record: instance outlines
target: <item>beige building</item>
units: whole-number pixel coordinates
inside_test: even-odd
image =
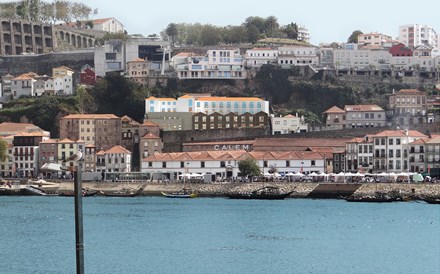
[[[113,17],[109,18],[105,18],[92,20],[93,24],[93,28],[91,29],[96,30],[103,31],[111,33],[123,33],[124,31],[124,25]]]
[[[141,155],[141,159],[155,154],[156,153],[161,153],[163,148],[163,143],[160,137],[151,132],[145,134],[141,139],[139,147],[139,154]]]
[[[131,157],[132,153],[126,149],[121,146],[117,145],[107,150],[102,150],[97,153],[97,171],[103,172],[131,172]]]
[[[70,114],[60,119],[60,139],[68,138],[72,140],[79,140],[84,141],[86,145],[93,145],[98,150],[107,149],[121,144],[121,118],[112,114]]]
[[[403,89],[398,92],[393,92],[389,97],[389,106],[393,113],[393,123],[398,126],[425,123],[427,122],[427,97],[425,92],[419,91],[415,89]]]
[[[306,124],[303,116],[299,117],[298,115],[294,116],[295,115],[288,114],[288,115],[276,117],[271,115],[270,120],[272,132],[272,135],[281,134],[298,133],[303,132],[307,132],[307,124]]]
[[[71,69],[65,66],[61,66],[52,69],[52,77],[54,86],[53,89],[56,95],[57,94],[68,95],[72,95],[74,91],[74,87],[73,78],[74,71]]]
[[[346,105],[344,108],[346,115],[346,128],[359,128],[378,127],[382,127],[386,125],[386,115],[385,110],[380,107],[376,105]]]
[[[385,35],[381,33],[376,33],[372,32],[374,33],[367,33],[358,35],[358,45],[363,46],[367,46],[371,45],[376,46],[382,46],[383,44],[392,40],[392,37],[388,35]]]
[[[126,77],[135,82],[141,85],[148,85],[149,69],[149,62],[144,59],[138,58],[134,60],[127,62],[126,67]]]
[[[340,108],[336,106],[334,106],[324,112],[323,113],[325,121],[325,126],[327,130],[334,130],[345,129],[346,127],[346,118],[345,111]]]

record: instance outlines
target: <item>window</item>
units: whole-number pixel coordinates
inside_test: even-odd
[[[316,164],[315,160],[311,160],[311,166],[315,166]]]
[[[201,163],[201,168],[205,168],[205,162],[203,160]]]
[[[400,145],[401,143],[401,141],[398,137],[396,140],[396,145]]]
[[[224,168],[226,166],[224,161],[221,161],[220,163],[220,167]]]
[[[389,140],[389,145],[393,145],[393,139],[391,137]]]
[[[166,168],[166,162],[162,162],[162,168]]]

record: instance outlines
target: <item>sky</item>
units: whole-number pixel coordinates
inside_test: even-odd
[[[218,26],[239,25],[249,16],[259,16],[265,18],[269,16],[275,16],[281,26],[294,22],[307,28],[311,36],[311,43],[316,45],[320,43],[345,42],[354,30],[360,30],[364,33],[373,32],[378,32],[397,38],[399,25],[412,24],[422,24],[431,26],[440,33],[440,17],[438,12],[440,8],[440,2],[432,0],[426,0],[420,4],[402,1],[371,0],[367,1],[333,0],[317,0],[313,1],[283,0],[260,1],[256,0],[225,0],[217,1],[195,0],[167,0],[159,1],[137,0],[76,0],[87,5],[93,9],[98,8],[98,15],[93,18],[101,18],[114,17],[122,23],[129,34],[158,34],[170,23],[195,23],[210,24]],[[0,0],[0,2],[9,2],[10,0]]]

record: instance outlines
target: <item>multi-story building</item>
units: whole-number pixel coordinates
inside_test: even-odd
[[[279,47],[278,50],[279,51],[278,56],[278,64],[284,67],[294,66],[298,66],[319,65],[319,58],[318,51],[316,47],[292,46],[287,46],[285,47]]]
[[[268,124],[268,117],[267,113],[263,112],[259,112],[254,114],[247,112],[240,115],[232,112],[225,114],[221,114],[216,112],[209,114],[200,112],[192,114],[193,124],[193,129],[196,130],[222,129],[237,128],[262,127],[266,127]]]
[[[118,145],[119,146],[114,146],[107,150],[102,150],[97,153],[97,171],[102,172],[131,172],[131,152],[123,147]]]
[[[141,159],[145,158],[156,153],[161,153],[163,148],[163,143],[160,137],[151,132],[150,132],[141,137],[139,148],[139,155],[141,155]]]
[[[52,76],[54,83],[54,90],[56,94],[68,95],[72,95],[74,91],[74,84],[73,77],[74,71],[71,69],[65,66],[59,66],[61,67],[52,68]]]
[[[345,129],[346,127],[346,112],[338,107],[334,106],[324,112],[323,113],[325,122],[325,126],[327,130],[334,130]]]
[[[342,49],[334,49],[334,67],[339,70],[345,70],[354,69],[358,70],[385,69],[389,69],[392,61],[391,55],[388,51],[384,50],[360,49],[357,44],[344,44]]]
[[[421,138],[426,138],[427,136],[417,131],[411,130],[397,130],[389,131],[387,130],[371,136],[373,143],[374,156],[373,157],[374,171],[379,172],[405,172],[409,170],[409,155],[410,143]]]
[[[344,107],[345,113],[345,118],[346,128],[359,128],[378,127],[382,127],[386,125],[386,115],[385,110],[376,105],[347,105]]]
[[[308,29],[303,26],[298,26],[298,33],[297,40],[299,41],[310,42],[310,33]]]
[[[399,35],[398,40],[409,47],[414,48],[418,46],[423,45],[433,47],[440,46],[436,43],[438,43],[438,35],[434,29],[430,25],[412,24],[405,25],[399,26]]]
[[[13,150],[15,170],[20,176],[31,177],[36,176],[39,169],[39,165],[38,161],[39,157],[39,143],[49,138],[43,133],[36,132],[32,133],[27,132],[23,132],[14,135],[13,146]]]
[[[440,170],[440,136],[433,137],[433,138],[428,139],[426,143],[425,144],[425,170],[429,172],[434,169]]]
[[[402,43],[398,43],[390,48],[389,51],[389,52],[392,56],[393,57],[411,57],[413,56],[413,52],[411,48]]]
[[[12,86],[12,81],[15,77],[12,75],[9,74],[1,76],[1,97],[6,101],[12,99],[12,94],[11,90]]]
[[[278,56],[278,50],[270,48],[254,48],[252,49],[248,49],[246,52],[245,57],[246,63],[246,67],[251,68],[258,68],[266,64],[277,64]]]
[[[46,131],[45,131],[39,127],[33,124],[27,123],[20,123],[6,122],[2,122],[4,123],[0,123],[0,136],[4,137],[6,136],[15,135],[23,132],[36,133],[42,133],[45,137],[49,138],[50,136],[50,132]]]
[[[308,127],[307,122],[306,124],[303,116],[300,117],[289,114],[284,116],[280,115],[279,117],[271,116],[270,118],[272,133],[272,135],[280,134],[299,133],[303,132],[307,132]]]
[[[384,43],[389,41],[393,39],[392,38],[391,36],[380,33],[373,32],[373,33],[358,34],[358,45],[363,46],[383,46]]]
[[[150,63],[150,76],[153,72],[161,73],[161,72],[169,69],[169,56],[171,53],[169,41],[161,41],[155,38],[137,37],[130,37],[126,42],[119,39],[112,39],[104,43],[104,45],[95,48],[95,53],[94,57],[95,65],[95,72],[97,76],[103,77],[110,72],[123,73],[126,69],[126,65],[127,61],[134,60],[138,58],[146,60]]]
[[[142,85],[147,85],[148,83],[149,71],[149,62],[146,60],[140,58],[136,58],[135,60],[127,62],[126,68],[126,77],[131,80]]]
[[[185,63],[174,64],[178,79],[245,79],[246,77],[245,61],[238,48],[233,48],[231,49],[225,48],[208,50],[206,56],[196,56],[187,58]]]
[[[427,119],[426,117],[427,113],[427,97],[425,92],[420,91],[413,89],[403,89],[398,92],[393,92],[389,97],[389,106],[393,113],[393,123],[398,126],[405,125],[409,125],[421,123],[426,123]]]
[[[150,97],[145,100],[145,113],[160,112],[186,112],[195,113],[200,112],[209,114],[216,112],[223,114],[233,112],[240,115],[248,112],[252,114],[263,111],[269,115],[269,102],[255,97],[216,97],[208,95],[200,97],[198,95],[188,94],[175,99],[171,98],[160,98]]]
[[[372,172],[373,168],[373,143],[372,139],[367,136],[364,138],[354,138],[348,142],[347,141],[345,155],[346,162],[345,164],[346,168],[343,172],[355,172],[353,173],[359,172],[363,173],[368,172]]]
[[[85,142],[81,140],[75,141],[72,140],[67,138],[65,138],[57,141],[57,157],[58,161],[57,163],[63,166],[68,169],[68,170],[73,171],[73,166],[79,164],[73,161],[70,161],[63,163],[63,159],[64,160],[68,158],[72,155],[78,152],[80,148],[83,153],[84,156],[85,152]],[[82,170],[86,170],[84,168],[85,162],[83,162]]]
[[[73,114],[62,117],[60,120],[60,139],[68,138],[71,140],[80,140],[85,142],[85,145],[92,145],[97,149],[101,150],[110,148],[116,145],[121,145],[121,118],[111,114]]]
[[[12,97],[13,99],[17,99],[23,96],[35,96],[35,90],[36,92],[35,86],[35,82],[37,81],[35,78],[36,74],[34,73],[26,73],[12,79],[11,84],[11,91]]]
[[[421,138],[411,142],[409,145],[409,171],[412,172],[416,172],[421,173],[425,171],[426,163],[425,152],[426,154],[425,146],[426,148],[426,143],[429,139],[428,137],[426,138]]]

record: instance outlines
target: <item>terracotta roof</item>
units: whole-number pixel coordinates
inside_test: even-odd
[[[376,105],[346,105],[344,108],[346,112],[351,111],[351,112],[360,111],[382,111],[384,110],[380,107]]]
[[[260,148],[269,147],[278,148],[278,147],[295,150],[295,148],[302,149],[309,147],[346,147],[346,142],[354,138],[257,138],[254,143],[253,150],[257,150]]]
[[[105,155],[105,151],[103,150],[101,150],[97,152],[96,155]]]
[[[119,119],[121,118],[113,114],[71,114],[60,118],[63,119]]]
[[[144,59],[140,58],[137,58],[131,61],[128,62],[148,62]]]
[[[59,139],[46,139],[48,140],[44,140],[39,143],[41,144],[49,144],[58,143]]]
[[[274,49],[267,47],[254,47],[256,48],[252,48],[252,50],[274,50]]]
[[[142,125],[147,126],[159,126],[159,124],[155,123],[150,120],[145,120]]]
[[[95,146],[91,144],[87,144],[86,147],[89,148],[95,148]]]
[[[408,130],[408,135],[406,135],[406,134],[405,130],[386,130],[374,135],[371,136],[374,137],[404,137],[406,136],[413,137],[417,137],[422,138],[427,137],[426,135],[414,130]]]
[[[188,57],[194,55],[194,53],[188,52],[181,52],[177,54],[172,57]]]
[[[118,146],[113,146],[113,147],[105,151],[105,154],[131,154],[131,152],[125,148],[121,146],[117,145]]]
[[[424,145],[427,141],[430,138],[419,138],[421,139],[413,140],[415,141],[408,143],[411,145]]]
[[[22,74],[12,79],[15,80],[32,80],[33,78],[30,74],[26,73],[24,74]]]
[[[76,142],[70,139],[66,138],[65,138],[61,140],[60,139],[58,143],[76,143]]]
[[[336,106],[334,106],[330,108],[324,112],[323,113],[323,114],[332,113],[345,113],[345,111]]]
[[[115,20],[115,19],[111,17],[112,18],[105,18],[95,19],[91,21],[95,24],[101,24],[110,20]]]
[[[55,69],[66,69],[64,70],[74,71],[74,70],[66,66],[59,66],[61,67],[52,68]]]
[[[440,142],[440,136],[438,135],[434,136],[436,137],[433,136],[433,138],[428,139],[426,143],[429,144],[439,144]]]
[[[159,137],[154,134],[150,132],[149,132],[143,136],[142,139],[160,139],[160,137]]]
[[[263,101],[262,99],[254,97],[202,97],[204,98],[199,98],[196,100],[203,101]]]
[[[371,143],[373,142],[371,138],[369,138],[367,142],[367,140],[364,139],[366,138],[354,138],[346,142],[349,143]]]
[[[247,140],[243,141],[229,141],[219,142],[215,141],[211,142],[205,142],[187,143],[183,143],[182,145],[186,146],[190,146],[209,145],[227,145],[244,144],[248,145],[247,144],[251,145],[255,143],[254,142],[253,140]]]
[[[150,100],[165,101],[177,101],[176,99],[172,98],[157,98],[152,96],[152,97],[147,98],[146,100]]]
[[[33,124],[27,123],[16,123],[8,122],[4,122],[0,124],[0,132],[7,131],[7,132],[14,131],[26,131],[30,129],[38,129],[42,130],[39,127]]]
[[[46,136],[46,134],[42,132],[20,132],[13,135],[16,137],[42,137]]]
[[[425,94],[425,92],[417,90],[418,89],[402,89],[398,91],[397,94]]]

